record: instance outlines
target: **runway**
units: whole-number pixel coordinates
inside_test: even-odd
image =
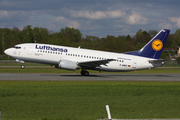
[[[47,73],[0,73],[0,80],[11,80],[30,81],[170,81],[168,82],[175,81],[180,81],[180,74],[178,73],[155,73],[157,74],[151,73],[144,74],[140,73],[92,73],[91,75],[87,76],[81,76],[80,74],[72,73],[57,73],[53,74]]]

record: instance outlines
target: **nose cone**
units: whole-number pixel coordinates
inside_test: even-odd
[[[7,55],[10,55],[10,49],[7,49],[3,52]]]

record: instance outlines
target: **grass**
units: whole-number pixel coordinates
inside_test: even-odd
[[[179,115],[180,107],[180,82],[127,82],[107,81],[95,82],[91,81],[81,82],[71,82],[65,81],[63,82],[57,81],[0,81],[0,109],[2,112],[2,120],[68,120],[94,120],[100,118],[107,118],[107,114],[105,109],[105,105],[110,105],[111,114],[113,118],[129,119],[138,118],[142,119],[147,118],[180,118],[180,113]]]
[[[21,66],[22,64],[23,63],[13,62],[0,62],[0,66]],[[45,64],[40,64],[36,63],[25,62],[25,64],[23,65],[28,66],[50,66]]]
[[[8,81],[0,81],[0,109],[2,112],[2,120],[70,120],[94,120],[100,118],[107,118],[107,114],[105,108],[106,104],[110,105],[111,113],[113,118],[125,119],[129,119],[162,118],[180,118],[180,113],[179,115],[180,107],[180,82],[136,82],[98,81],[71,82],[65,81]],[[80,73],[80,70],[74,71],[70,71],[48,67],[44,68],[38,65],[30,65],[28,66],[38,66],[40,67],[34,68],[28,68],[22,69],[19,67],[0,67],[0,73]],[[155,69],[145,70],[134,72],[126,72],[129,73],[180,73],[180,69],[176,68],[157,68]],[[90,74],[93,73],[98,73],[98,71],[93,71],[89,70]]]

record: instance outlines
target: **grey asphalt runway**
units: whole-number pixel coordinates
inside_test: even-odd
[[[158,74],[150,73],[145,74],[133,73],[92,73],[88,76],[81,76],[80,74],[72,73],[62,73],[58,74],[42,73],[0,73],[0,80],[12,80],[31,81],[180,81],[180,74],[178,73],[156,73]]]

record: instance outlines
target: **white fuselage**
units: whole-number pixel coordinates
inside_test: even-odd
[[[45,64],[54,65],[58,65],[60,60],[67,60],[72,61],[77,63],[89,61],[94,61],[108,59],[114,59],[116,60],[110,62],[105,65],[101,65],[98,67],[94,68],[95,70],[106,71],[131,71],[136,70],[145,69],[162,66],[162,62],[153,63],[153,64],[149,62],[149,60],[153,60],[155,59],[148,58],[132,55],[109,52],[106,52],[94,50],[92,50],[77,48],[62,46],[53,45],[45,44],[25,43],[23,44],[18,44],[19,48],[10,48],[5,51],[5,53],[14,58],[20,60],[28,62],[40,63]]]

